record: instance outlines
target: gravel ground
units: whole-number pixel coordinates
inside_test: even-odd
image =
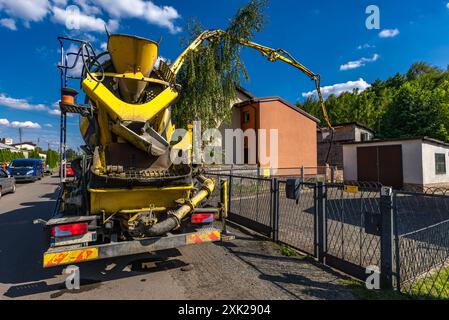
[[[287,257],[282,255],[279,247],[271,242],[258,239],[249,231],[241,232],[241,230],[231,229],[238,237],[231,242],[205,245],[203,249],[192,247],[186,247],[181,250],[184,262],[193,264],[194,268],[187,277],[178,273],[175,279],[184,287],[189,288],[188,297],[192,299],[229,299],[274,299],[354,299],[353,295],[349,289],[337,283],[346,277],[327,267],[318,264],[302,257]]]

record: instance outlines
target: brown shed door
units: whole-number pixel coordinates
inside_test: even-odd
[[[357,161],[358,181],[367,181],[376,182],[379,180],[377,164],[377,147],[358,147],[357,150]]]
[[[386,186],[391,186],[398,189],[403,187],[402,149],[402,145],[393,145],[389,146],[362,147],[357,148],[358,180],[361,181],[374,181],[379,182]]]

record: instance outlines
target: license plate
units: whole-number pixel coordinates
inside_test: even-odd
[[[220,231],[216,230],[217,231],[212,231],[200,232],[192,234],[187,235],[186,238],[186,244],[198,244],[206,242],[211,242],[220,240],[221,236],[221,235]]]
[[[91,248],[87,249],[82,249],[66,251],[54,253],[44,253],[44,267],[52,267],[52,266],[68,264],[82,262],[98,258],[98,248]]]

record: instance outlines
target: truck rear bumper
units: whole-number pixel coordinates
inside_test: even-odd
[[[198,244],[206,242],[212,242],[221,240],[221,231],[212,227],[197,230],[191,233],[177,234],[169,234],[163,237],[149,238],[139,240],[119,242],[70,249],[62,247],[49,249],[43,256],[43,267],[46,268],[70,264],[75,264],[90,261],[149,252],[175,248],[193,244]]]

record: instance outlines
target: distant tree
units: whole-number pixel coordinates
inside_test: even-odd
[[[433,66],[425,62],[417,62],[412,65],[409,69],[406,75],[406,77],[408,81],[412,81],[417,79],[422,76],[427,74],[431,74],[435,75],[440,73],[442,71],[437,67]]]
[[[241,77],[248,79],[248,75],[243,63],[240,59],[241,46],[238,39],[252,40],[255,34],[262,29],[265,21],[263,10],[266,4],[266,0],[250,0],[247,4],[240,8],[234,18],[230,20],[226,33],[221,39],[212,39],[201,44],[198,49],[188,54],[185,62],[177,77],[178,82],[183,88],[178,101],[172,110],[173,120],[176,126],[183,127],[195,120],[202,120],[204,127],[211,128],[218,127],[224,122],[230,122],[231,116],[231,103],[236,99],[236,88],[239,84]],[[193,20],[185,27],[189,34],[188,38],[183,40],[183,46],[189,46],[205,29]]]
[[[79,156],[75,150],[70,148],[66,150],[66,156],[68,161],[71,161]]]
[[[448,97],[449,81],[446,85],[446,89],[441,87],[433,90],[421,87],[418,82],[410,82],[403,85],[399,90],[393,100],[382,124],[382,131],[386,137],[401,137],[428,136],[445,141],[449,141],[449,101]]]
[[[54,168],[58,166],[59,162],[59,153],[53,150],[49,149],[45,152],[47,156],[46,163],[50,168]]]
[[[412,65],[404,76],[398,73],[384,81],[377,80],[372,83],[371,87],[362,92],[356,91],[344,93],[338,96],[330,95],[325,102],[332,123],[338,123],[358,121],[376,130],[378,137],[398,137],[427,136],[449,142],[449,70],[443,70],[423,62],[419,62]],[[308,98],[303,102],[297,105],[322,120],[322,114],[316,99]]]
[[[13,152],[7,149],[0,149],[0,163],[4,163],[4,162],[8,163],[15,159],[20,158],[24,158],[24,154],[21,152]]]

